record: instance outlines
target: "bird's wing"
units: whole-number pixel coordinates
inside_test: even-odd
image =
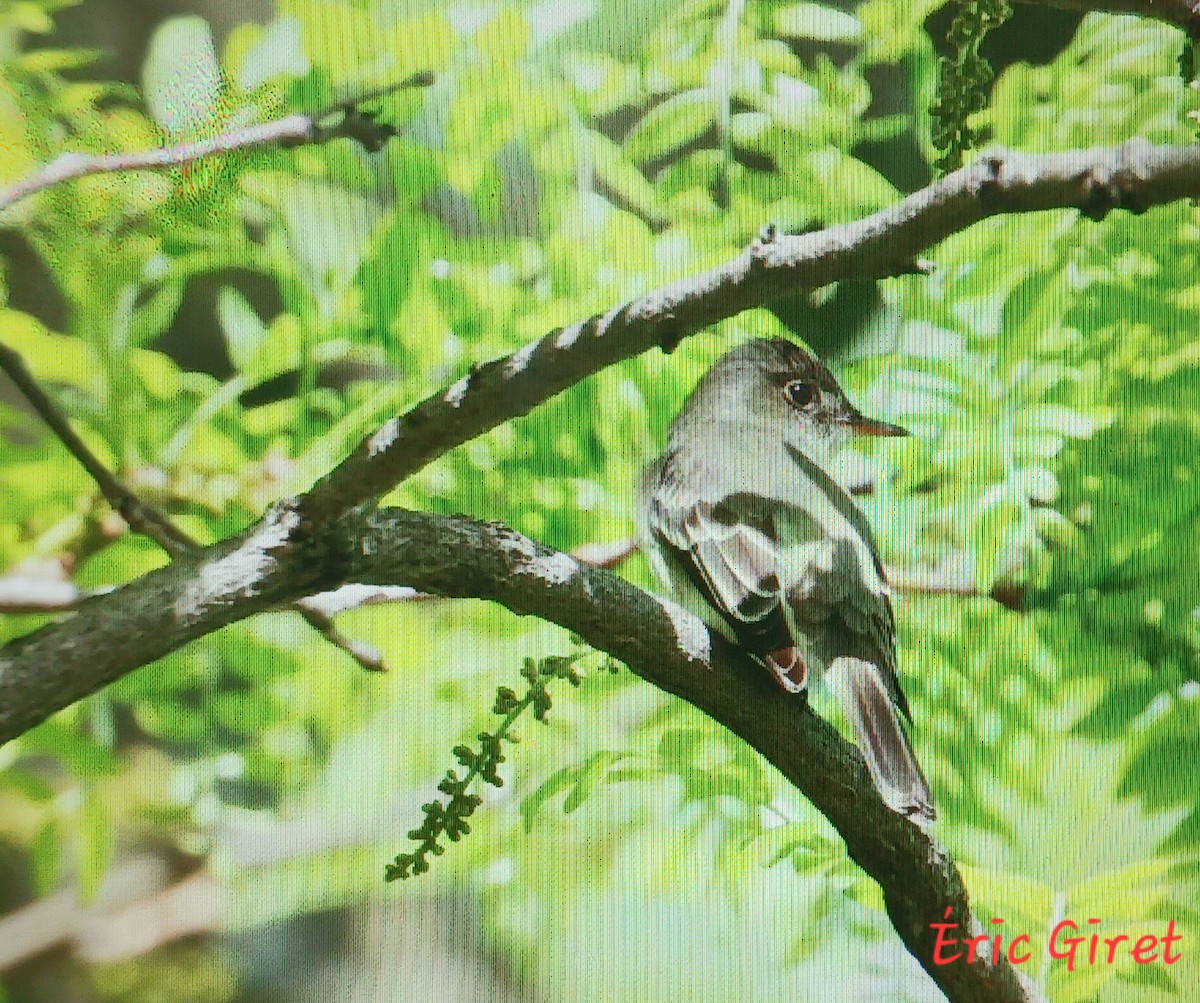
[[[731,627],[741,644],[759,657],[792,644],[801,633],[807,641],[817,638],[821,661],[827,664],[839,656],[854,655],[877,665],[889,696],[906,719],[911,716],[896,673],[894,617],[872,528],[853,500],[824,470],[799,452],[788,450],[795,467],[786,478],[793,486],[786,501],[742,489],[722,494],[712,489],[718,478],[709,471],[670,452],[647,471],[643,483],[643,533],[674,562]],[[706,493],[699,501],[695,496],[696,485]]]
[[[810,653],[829,670],[826,678],[846,712],[875,785],[887,803],[899,813],[932,819],[937,816],[930,790],[900,719],[911,721],[911,714],[896,672],[894,616],[888,592],[878,573],[878,559],[873,547],[856,535],[819,535],[804,542],[804,533],[812,533],[812,513],[788,508],[777,511],[779,539],[802,541],[781,550],[779,576],[794,630],[810,639]]]
[[[822,662],[828,665],[840,657],[854,657],[875,665],[888,694],[905,719],[912,721],[908,703],[900,686],[896,665],[894,613],[887,588],[878,574],[873,547],[849,536],[813,536],[811,512],[784,508],[776,514],[780,539],[799,541],[781,551],[779,578],[796,631],[812,639]]]
[[[778,549],[769,501],[746,494],[698,500],[677,488],[679,472],[671,467],[671,456],[648,472],[646,489],[643,493],[643,532],[687,578],[732,628],[740,643],[759,656],[792,643],[783,607],[778,574]]]
[[[798,628],[821,637],[828,649],[823,660],[829,663],[843,654],[862,658],[878,666],[882,680],[892,700],[907,720],[912,718],[896,672],[894,614],[876,539],[868,519],[852,498],[822,467],[794,447],[786,446],[794,476],[802,487],[795,492],[793,505],[780,511],[779,539],[797,541],[796,551],[784,559],[781,574],[790,612],[796,617]]]

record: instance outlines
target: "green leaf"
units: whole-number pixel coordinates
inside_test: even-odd
[[[48,895],[58,884],[62,868],[63,842],[61,824],[55,819],[51,819],[42,825],[29,845],[30,860],[34,886],[43,895]]]
[[[581,140],[583,155],[588,158],[597,177],[627,205],[643,214],[653,212],[657,199],[655,188],[616,143],[602,134],[593,130],[585,130]]]
[[[225,286],[220,289],[217,300],[217,311],[231,360],[238,371],[246,371],[258,353],[266,336],[266,327],[244,296],[236,288]]]
[[[626,758],[629,754],[603,750],[592,755],[577,767],[575,773],[575,785],[564,800],[563,809],[564,814],[571,814],[581,806],[605,777],[612,765]]]
[[[67,383],[83,389],[91,386],[97,374],[94,358],[82,340],[57,334],[51,331],[40,321],[30,315],[11,309],[0,309],[0,337],[7,346],[18,353],[38,380],[56,383]]]
[[[878,210],[892,203],[897,197],[897,190],[882,174],[856,158],[831,150],[812,156],[812,167],[825,189],[827,198],[835,205],[845,206],[844,214],[848,217],[854,217]]]
[[[561,768],[550,775],[530,794],[523,800],[520,810],[526,833],[532,831],[535,819],[542,806],[555,796],[568,788],[574,782],[578,767],[570,766]]]
[[[244,376],[252,383],[263,382],[296,367],[299,363],[302,337],[301,321],[295,314],[283,313],[275,317],[263,333],[257,350],[245,360]],[[241,344],[241,350],[246,351],[250,348],[251,338]]]
[[[398,209],[390,215],[383,226],[377,228],[371,237],[368,250],[361,263],[355,281],[361,292],[363,303],[371,319],[371,325],[377,337],[390,331],[403,303],[409,294],[409,288],[420,245],[421,228],[425,223],[418,215]]]
[[[200,17],[189,16],[169,19],[160,25],[151,40],[143,70],[143,90],[148,110],[155,121],[171,136],[181,138],[200,135],[215,128],[221,92],[221,72],[209,24]]]
[[[49,34],[54,28],[53,22],[41,4],[35,3],[30,0],[19,0],[10,5],[7,14],[12,25],[19,30],[34,34]]]
[[[175,317],[182,300],[186,284],[181,281],[168,280],[154,286],[148,297],[140,301],[133,311],[130,321],[130,343],[135,346],[143,346],[152,341],[167,329]]]
[[[79,878],[81,897],[88,902],[94,897],[107,870],[112,856],[113,839],[106,806],[99,792],[89,786],[84,795],[78,818],[79,826]]]
[[[603,750],[589,757],[581,763],[562,768],[549,776],[536,790],[526,797],[521,806],[521,813],[526,832],[531,831],[535,817],[540,808],[559,793],[570,788],[570,792],[564,800],[563,807],[564,814],[571,814],[581,807],[599,784],[607,780],[611,767],[628,758],[630,754]],[[618,776],[618,780],[629,779]]]
[[[1180,997],[1179,985],[1166,969],[1157,964],[1135,964],[1131,966],[1122,966],[1117,973],[1117,980],[1128,984],[1156,989],[1161,992]]]
[[[1139,682],[1124,682],[1112,684],[1100,697],[1090,711],[1076,722],[1073,729],[1076,734],[1087,737],[1112,740],[1125,735],[1135,718],[1145,711],[1146,707],[1157,693],[1161,692],[1161,685],[1157,680],[1150,679]]]
[[[1031,931],[1041,928],[1053,913],[1055,890],[1043,882],[1022,874],[972,866],[959,861],[958,865],[977,911],[982,907],[991,910],[993,915],[1009,920],[1015,928]]]
[[[301,77],[308,73],[311,67],[302,45],[300,23],[296,17],[284,16],[271,21],[262,31],[240,61],[236,69],[238,84],[246,91],[252,90],[279,77]]]
[[[1069,896],[1069,914],[1134,920],[1152,916],[1156,907],[1170,895],[1170,877],[1175,862],[1165,857],[1151,857],[1120,868],[1100,872],[1071,889]]]
[[[513,62],[523,54],[532,37],[531,26],[524,13],[512,6],[497,5],[495,12],[476,32],[473,39],[480,61],[489,65]]]
[[[715,104],[708,90],[698,89],[678,94],[656,106],[635,125],[624,140],[625,153],[635,162],[644,162],[664,156],[684,146],[715,126]]]
[[[801,2],[776,11],[775,22],[777,31],[783,36],[805,38],[827,42],[853,42],[862,35],[862,26],[857,18],[847,13],[815,3]]]

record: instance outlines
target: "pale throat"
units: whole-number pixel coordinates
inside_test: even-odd
[[[786,443],[826,471],[830,472],[835,458],[849,443],[851,436],[850,430],[844,425],[828,425],[818,426],[808,423],[793,422],[788,424],[782,437]]]
[[[772,416],[752,417],[741,413],[735,421],[712,421],[694,427],[689,435],[682,438],[693,448],[707,452],[720,451],[722,469],[728,484],[749,487],[764,480],[787,482],[797,475],[794,460],[789,450],[798,451],[832,476],[833,461],[849,442],[852,434],[843,426],[815,426],[794,420],[781,421]]]

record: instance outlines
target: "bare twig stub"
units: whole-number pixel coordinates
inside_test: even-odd
[[[85,599],[112,589],[96,590],[83,589],[68,581],[16,573],[0,576],[0,613],[51,613],[68,611],[77,608]]]

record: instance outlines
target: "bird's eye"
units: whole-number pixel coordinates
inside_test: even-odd
[[[812,403],[815,397],[815,389],[810,383],[799,381],[793,381],[786,385],[785,389],[789,402],[797,407],[804,407]]]

